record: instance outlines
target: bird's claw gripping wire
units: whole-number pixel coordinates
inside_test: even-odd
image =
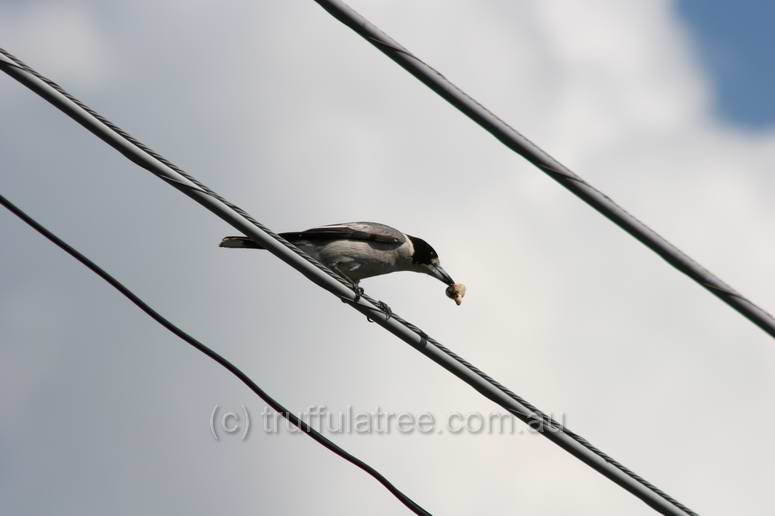
[[[362,297],[365,293],[364,289],[354,282],[348,282],[349,288],[354,292],[354,298],[350,299],[346,296],[340,296],[340,300],[345,303],[356,305],[359,303]]]
[[[365,293],[364,289],[355,283],[351,283],[350,286],[354,293],[354,298],[350,299],[347,297],[340,297],[340,300],[345,303],[357,305]],[[386,320],[390,320],[394,313],[388,304],[381,300],[376,302],[377,307],[367,307],[368,309],[376,312],[380,312],[385,316]],[[374,322],[373,318],[367,315],[367,320],[370,322]]]
[[[350,288],[354,291],[355,296],[353,300],[354,303],[358,303],[365,292],[363,288],[357,285],[359,284],[355,283],[352,283]]]
[[[386,321],[391,319],[393,315],[392,309],[385,302],[381,300],[377,302],[377,306],[381,312],[385,315]],[[367,316],[367,320],[370,322],[374,322],[372,318]]]

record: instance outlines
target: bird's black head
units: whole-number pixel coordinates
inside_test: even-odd
[[[438,264],[439,260],[437,253],[427,242],[422,239],[413,236],[407,235],[413,244],[414,252],[412,259],[413,263],[421,265],[433,265]]]
[[[412,262],[415,270],[429,275],[439,280],[448,285],[452,285],[454,281],[451,277],[440,265],[439,258],[435,250],[425,241],[419,238],[407,235],[411,241],[414,249],[412,257]]]

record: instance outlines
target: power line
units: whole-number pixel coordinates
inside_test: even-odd
[[[177,326],[154,309],[109,273],[46,228],[6,198],[0,194],[0,204],[6,208],[34,229],[96,274],[117,290],[145,313],[172,333],[223,367],[236,377],[268,405],[297,428],[334,453],[369,474],[384,486],[407,507],[419,515],[429,515],[431,514],[402,492],[373,467],[344,450],[294,414],[264,391],[245,373],[227,359]]]
[[[384,304],[375,300],[362,292],[353,292],[346,281],[249,216],[246,212],[223,198],[158,154],[148,148],[70,95],[58,85],[40,74],[4,50],[0,48],[0,68],[18,81],[32,90],[135,163],[164,180],[196,201],[304,275],[318,286],[327,290],[461,379],[483,395],[500,406],[585,463],[662,513],[682,516],[695,513],[679,502],[607,455],[580,436],[568,430],[550,417],[426,334],[423,330],[384,308]]]
[[[632,215],[604,194],[547,153],[448,80],[444,76],[401,45],[343,2],[339,0],[314,0],[324,9],[341,22],[349,27],[419,80],[491,134],[510,149],[522,156],[574,194],[652,250],[674,267],[688,276],[762,329],[771,336],[775,338],[775,317],[745,297]]]

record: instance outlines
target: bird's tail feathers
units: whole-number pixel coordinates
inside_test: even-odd
[[[263,249],[265,248],[253,240],[247,237],[241,236],[228,236],[224,237],[219,246],[225,248],[238,248],[259,249]]]

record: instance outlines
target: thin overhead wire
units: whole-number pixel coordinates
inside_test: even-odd
[[[4,50],[0,48],[0,69],[36,93],[132,161],[173,186],[260,244],[265,249],[303,274],[314,283],[330,292],[468,384],[487,398],[494,402],[553,442],[663,514],[683,516],[695,513],[672,497],[633,472],[514,393],[428,335],[421,329],[389,310],[385,310],[385,305],[364,293],[351,290],[348,282],[252,218],[243,210],[217,194],[188,174],[123,131],[69,94],[60,86],[37,72]]]
[[[282,405],[262,389],[245,373],[230,361],[189,334],[162,315],[101,267],[39,223],[17,206],[0,194],[0,204],[50,241],[70,255],[104,280],[150,317],[172,333],[223,367],[236,377],[269,406],[301,431],[337,455],[361,469],[378,481],[408,508],[418,515],[431,515],[427,511],[400,490],[374,468],[337,445]]]
[[[324,9],[341,22],[353,30],[419,80],[491,134],[503,144],[526,159],[574,194],[656,253],[671,265],[691,278],[770,335],[775,338],[775,317],[734,289],[624,209],[604,194],[547,153],[448,80],[442,74],[420,59],[342,1],[338,0],[314,0]]]

